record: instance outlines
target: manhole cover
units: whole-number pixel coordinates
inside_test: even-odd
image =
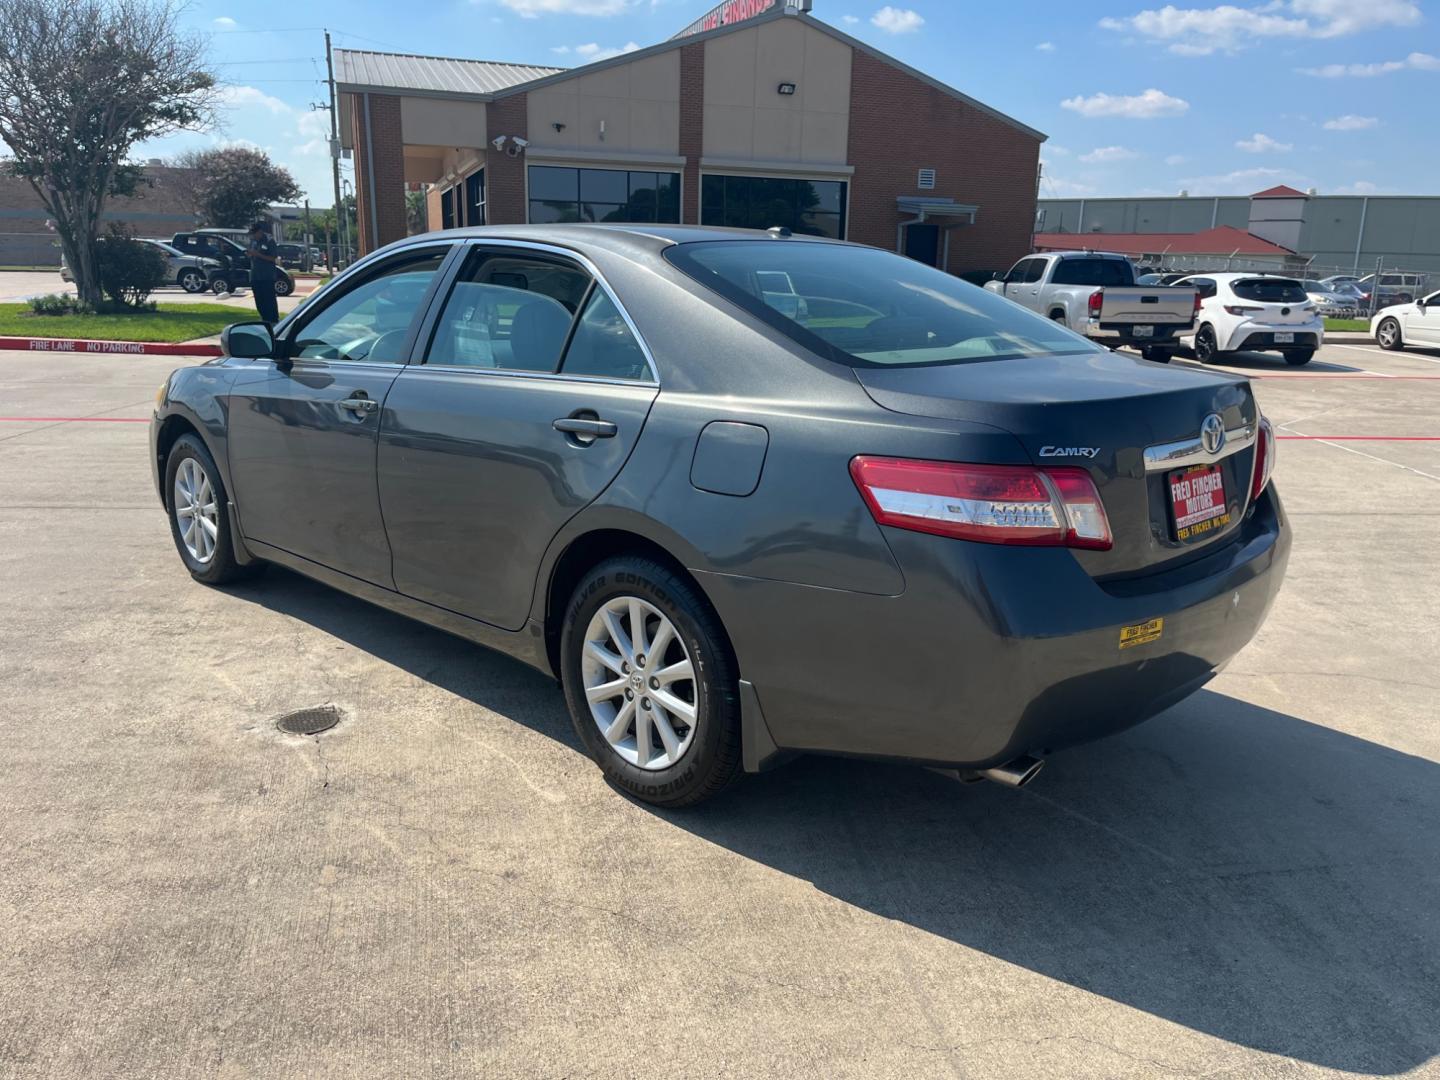
[[[278,729],[287,733],[305,736],[318,734],[334,727],[344,716],[343,711],[335,705],[327,704],[321,706],[304,708],[283,714],[276,718],[275,723]]]

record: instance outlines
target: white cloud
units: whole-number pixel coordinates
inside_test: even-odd
[[[917,30],[926,22],[920,14],[912,10],[885,6],[876,12],[870,19],[871,23],[882,31],[893,34],[911,33]]]
[[[1039,43],[1035,46],[1036,50],[1041,52],[1052,53],[1056,51],[1056,47],[1054,43],[1049,41]]]
[[[841,21],[848,25],[857,25],[861,20],[856,16],[847,14],[841,16]]]
[[[218,30],[225,31],[236,29],[239,25],[235,19],[227,16],[221,16],[213,19],[212,23]]]
[[[1351,184],[1342,186],[1336,189],[1334,193],[1340,195],[1371,195],[1379,193],[1383,190],[1375,183],[1364,180],[1358,180]]]
[[[1183,154],[1171,154],[1164,159],[1164,163],[1168,166],[1176,166],[1185,163],[1188,159]]]
[[[1264,153],[1280,153],[1287,152],[1293,149],[1293,144],[1282,143],[1266,134],[1257,132],[1251,138],[1238,140],[1235,144],[1236,148],[1249,153],[1259,154]]]
[[[1079,96],[1061,101],[1061,107],[1078,113],[1088,118],[1103,117],[1119,117],[1133,119],[1146,119],[1184,114],[1190,107],[1188,102],[1166,94],[1157,89],[1151,88],[1138,95],[1129,96],[1098,93],[1088,97]]]
[[[1092,164],[1108,163],[1133,160],[1141,156],[1139,152],[1122,146],[1109,146],[1097,148],[1079,157],[1080,162]]]
[[[1270,167],[1255,167],[1217,175],[1182,178],[1180,182],[1184,189],[1206,195],[1242,194],[1247,195],[1284,182],[1302,190],[1314,185],[1310,179],[1287,170]]]
[[[1046,143],[1044,147],[1044,152],[1049,155],[1057,157],[1063,157],[1068,156],[1071,152],[1068,148],[1058,145]]]
[[[1368,0],[1363,5],[1349,0],[1270,0],[1252,8],[1226,4],[1205,8],[1180,8],[1170,5],[1121,18],[1106,17],[1099,24],[1105,29],[1133,34],[1151,43],[1165,43],[1172,53],[1191,56],[1208,55],[1217,51],[1234,52],[1270,38],[1312,39],[1333,39],[1384,26],[1414,26],[1422,20],[1419,0]]]
[[[574,46],[573,49],[562,47],[553,51],[559,52],[570,51],[579,56],[587,63],[606,59],[635,51],[642,48],[637,42],[631,41],[620,47],[605,47],[593,42]]]
[[[1091,185],[1054,176],[1042,176],[1042,195],[1053,197],[1076,196],[1093,194],[1097,189]]]
[[[1325,121],[1322,128],[1333,131],[1353,131],[1369,129],[1378,126],[1379,122],[1378,118],[1347,114],[1342,116]]]
[[[1365,77],[1374,77],[1404,70],[1416,70],[1435,71],[1440,70],[1440,57],[1414,51],[1402,60],[1369,63],[1331,64],[1318,67],[1296,69],[1301,73],[1320,78]]]
[[[567,45],[563,45],[559,46],[551,47],[550,52],[562,55],[571,53],[571,48]]]
[[[596,16],[611,16],[624,13],[629,6],[628,0],[500,0],[506,7],[525,18],[537,18],[541,16],[554,14]]]
[[[263,108],[276,115],[288,114],[292,111],[291,106],[280,100],[254,87],[241,85],[221,87],[219,94],[222,104],[232,108],[247,108],[256,107]]]

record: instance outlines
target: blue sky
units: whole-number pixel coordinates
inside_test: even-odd
[[[1333,193],[1440,194],[1440,144],[1434,117],[1440,97],[1440,9],[1440,0],[1238,0],[1225,4],[1082,3],[1048,0],[1003,4],[953,0],[814,0],[814,15],[1048,134],[1042,195],[1245,194],[1281,183]],[[715,0],[304,0],[251,0],[245,5],[196,0],[183,13],[187,25],[210,36],[217,68],[228,85],[224,131],[175,137],[139,148],[137,157],[165,156],[189,147],[227,141],[258,144],[293,171],[317,207],[331,203],[325,114],[310,112],[309,102],[325,100],[322,26],[329,26],[338,46],[569,66],[663,40],[713,6]]]

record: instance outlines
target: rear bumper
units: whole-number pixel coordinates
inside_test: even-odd
[[[1090,320],[1087,325],[1086,336],[1100,344],[1111,345],[1134,345],[1139,346],[1163,344],[1176,345],[1178,336],[1193,330],[1193,323],[1149,324],[1118,324]],[[1136,333],[1137,327],[1149,327],[1151,334]]]
[[[1184,567],[1131,581],[1101,584],[1087,576],[1068,551],[969,544],[913,533],[886,530],[908,584],[901,596],[881,597],[706,573],[697,574],[731,633],[744,678],[753,684],[774,742],[783,749],[850,754],[976,768],[1092,740],[1144,721],[1202,686],[1255,635],[1268,613],[1284,574],[1291,540],[1273,487],[1257,504],[1233,539]],[[1120,649],[1121,628],[1163,618],[1159,639]]]
[[[1223,351],[1283,351],[1319,348],[1323,342],[1324,323],[1320,318],[1309,322],[1283,327],[1267,324],[1244,322],[1232,329],[1225,341],[1220,341],[1218,347]],[[1294,333],[1294,342],[1279,344],[1275,343],[1275,332]]]

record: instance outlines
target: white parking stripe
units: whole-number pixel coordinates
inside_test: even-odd
[[[1440,358],[1420,355],[1410,351],[1400,352],[1391,352],[1371,346],[1360,346],[1337,343],[1327,343],[1324,348],[1339,348],[1370,353],[1394,359],[1412,359],[1436,364],[1440,364]]]

